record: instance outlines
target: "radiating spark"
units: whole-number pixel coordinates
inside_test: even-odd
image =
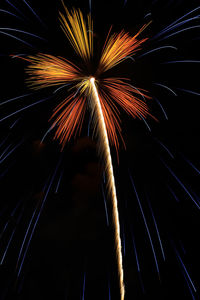
[[[7,36],[17,40],[28,46],[32,48],[34,48],[33,45],[32,45],[29,43],[15,36],[10,34],[3,31],[0,31],[0,33]]]
[[[31,63],[29,64],[26,70],[27,74],[30,76],[27,82],[30,87],[36,89],[64,84],[70,83],[73,81],[77,81],[77,78],[82,76],[81,75],[79,68],[74,65],[66,59],[46,54],[39,54],[36,56],[29,56],[26,60]]]
[[[152,39],[153,40],[162,35],[168,33],[166,32],[170,32],[175,29],[181,27],[181,26],[186,24],[187,23],[192,21],[197,20],[199,19],[200,15],[193,17],[186,20],[180,22],[166,29],[162,30],[159,34],[155,35]],[[159,41],[162,41],[164,37],[162,38],[160,38]]]
[[[24,140],[22,140],[22,141],[12,148],[2,159],[0,157],[0,164],[4,162],[5,159],[9,156],[22,144]]]
[[[20,54],[10,55],[12,59],[19,58],[25,56],[27,56],[27,54],[21,53],[22,54],[18,53]]]
[[[28,225],[27,229],[25,233],[24,239],[23,239],[21,247],[19,252],[17,261],[16,265],[16,269],[17,269],[21,258],[22,252],[23,252],[25,243],[29,232],[34,218],[36,214],[37,209],[39,204],[39,201],[35,209],[34,210]]]
[[[21,95],[7,100],[2,102],[0,102],[0,106],[3,105],[4,105],[13,101],[26,97],[31,95],[33,94],[29,93],[27,94]]]
[[[143,293],[145,293],[144,286],[141,274],[140,264],[139,262],[137,250],[136,246],[135,239],[132,228],[131,229],[132,239],[134,251],[135,256],[136,260],[137,268],[139,276],[139,278],[141,285]]]
[[[99,91],[99,95],[101,103],[109,139],[112,145],[115,145],[115,148],[118,149],[119,145],[117,134],[118,133],[123,143],[124,143],[121,131],[119,115],[119,112],[115,102],[123,108],[125,112],[132,116],[133,118],[137,118],[142,119],[148,115],[149,115],[147,104],[139,99],[138,95],[148,99],[149,97],[144,94],[145,91],[140,90],[131,85],[127,83],[122,79],[118,78],[107,78],[101,81],[101,85]]]
[[[163,62],[160,64],[168,64],[183,63],[200,63],[200,60],[177,60],[175,61],[171,61]]]
[[[104,190],[103,185],[102,187],[102,191],[104,203],[106,218],[106,222],[108,227],[109,226],[109,222],[108,213],[106,201]]]
[[[144,19],[152,15],[150,11],[149,13],[147,13],[144,17]]]
[[[188,93],[198,96],[200,96],[200,93],[198,93],[194,91],[186,89],[178,88],[175,89]]]
[[[130,59],[131,60],[135,63],[135,59],[131,56],[126,56],[124,60]],[[121,61],[120,60],[120,62],[121,62]]]
[[[2,9],[0,9],[0,12],[2,12],[10,15],[22,20],[20,17],[14,14],[9,11]]]
[[[162,241],[160,235],[160,234],[156,220],[154,214],[151,204],[148,197],[147,196],[147,200],[149,208],[150,209],[154,224],[158,238],[160,246],[164,261],[166,260],[166,259],[163,246]]]
[[[99,72],[104,72],[112,68],[120,63],[124,60],[131,55],[135,54],[140,48],[141,44],[145,42],[147,39],[143,39],[137,40],[138,35],[150,24],[147,24],[142,27],[135,36],[131,36],[123,30],[120,33],[116,34],[116,33],[107,38],[107,39],[102,52],[100,61],[99,66]]]
[[[58,92],[60,90],[70,85],[69,83],[67,84],[65,84],[58,88],[53,92],[54,94]]]
[[[48,195],[50,191],[56,175],[59,167],[61,163],[62,157],[59,160],[55,170],[50,180],[50,182],[47,188],[47,190],[46,192],[38,213],[35,221],[31,232],[25,249],[24,252],[24,254],[22,258],[21,263],[18,270],[17,277],[19,277],[27,252],[34,233],[38,222],[44,206],[46,202]],[[17,266],[18,266],[21,256],[25,242],[31,226],[36,213],[38,207],[36,207],[33,214],[27,230],[26,233],[18,258]]]
[[[192,289],[188,280],[188,279],[183,271],[182,272],[182,273],[184,277],[188,287],[193,300],[196,300],[196,298],[193,293]]]
[[[176,201],[179,203],[180,203],[180,201],[178,197],[177,197],[175,193],[169,185],[167,185],[168,188],[171,193]]]
[[[166,36],[159,40],[161,40],[161,41],[169,38],[178,34],[189,30],[194,29],[200,28],[200,25],[195,25],[197,26],[193,26],[185,28],[176,32]]]
[[[20,118],[19,118],[13,122],[9,127],[10,129],[14,129],[12,128],[19,122]]]
[[[157,102],[161,109],[166,119],[167,121],[168,119],[168,118],[167,114],[165,110],[158,99],[154,97],[154,100]]]
[[[111,295],[110,286],[110,282],[108,282],[108,291],[109,297],[108,295],[108,300],[111,300]]]
[[[174,156],[170,151],[160,140],[155,137],[154,136],[154,140],[155,140],[165,149],[172,159],[174,159]]]
[[[181,266],[183,269],[192,287],[195,293],[196,291],[197,293],[197,290],[189,274],[185,265],[182,260],[178,251],[174,245],[174,249],[177,257],[181,265]]]
[[[115,235],[116,255],[117,259],[120,288],[121,300],[124,300],[125,292],[124,284],[123,280],[124,280],[122,260],[121,246],[120,229],[119,220],[118,207],[114,175],[111,156],[108,137],[104,118],[99,97],[95,83],[95,78],[92,77],[90,80],[92,91],[92,96],[91,103],[92,109],[96,117],[96,121],[98,124],[98,134],[101,147],[104,155],[105,163],[106,167],[105,167],[108,179],[108,190],[111,198],[112,204],[112,213]]]
[[[61,171],[60,177],[59,175],[59,179],[57,183],[55,193],[58,193],[58,189],[59,189],[62,178],[63,177],[64,169]]]
[[[139,114],[146,126],[151,133],[151,129],[149,125],[145,119],[144,118],[144,117]]]
[[[161,159],[162,162],[169,171],[171,174],[177,181],[181,186],[186,193],[187,193],[190,198],[194,203],[197,207],[199,210],[200,208],[200,207],[196,200],[194,198],[185,186],[181,181],[174,173],[165,162]]]
[[[131,174],[129,174],[132,185],[134,190],[139,207],[142,215],[145,226],[149,239],[153,254],[154,258],[157,271],[159,279],[160,279],[160,272],[158,263],[156,254],[153,243],[150,232],[146,219],[141,202],[139,197],[134,183]]]
[[[0,147],[2,147],[5,143],[9,137],[10,135],[9,133],[2,141],[0,144]]]
[[[196,168],[193,163],[189,160],[182,154],[181,155],[188,164],[200,175],[200,171],[198,168],[197,170],[197,166]]]
[[[11,6],[21,15],[25,18],[25,17],[21,11],[8,0],[5,1]]]
[[[81,127],[82,125],[86,107],[86,98],[80,96],[74,97],[75,94],[72,94],[72,95],[65,99],[61,104],[56,107],[52,116],[51,119],[57,116],[53,124],[53,126],[57,126],[57,129],[54,137],[55,139],[59,139],[61,146],[62,144],[62,149],[63,149],[67,141],[69,141],[73,134],[76,136],[76,134],[80,133]]]
[[[11,31],[22,33],[23,33],[30,36],[40,39],[44,41],[48,41],[42,37],[39,36],[35,34],[25,31],[13,28],[1,27],[0,30]]]
[[[135,238],[133,232],[132,233],[132,240],[135,254],[137,267],[138,272],[142,271],[141,270],[140,267],[140,263],[139,262],[137,250],[135,242]]]
[[[88,123],[88,127],[87,134],[89,138],[90,135],[90,130],[92,118],[90,115]]]
[[[179,49],[177,47],[171,46],[162,46],[157,48],[156,48],[148,51],[138,56],[137,55],[137,59],[145,56],[149,54],[153,53],[157,51],[159,51],[163,49],[172,49],[177,51]]]
[[[29,105],[22,108],[8,115],[1,119],[0,118],[0,122],[1,122],[16,114],[18,114],[18,113],[23,111],[38,104],[46,101],[52,98],[51,95],[50,97],[42,99]]]
[[[3,255],[1,261],[0,260],[0,265],[2,265],[4,261],[6,255],[11,242],[13,237],[16,230],[16,227],[12,232],[12,233],[9,240]]]
[[[0,263],[0,265],[2,265],[4,261],[10,245],[12,241],[12,240],[17,228],[17,226],[19,223],[21,219],[23,214],[24,209],[23,207],[22,211],[16,221],[15,227],[12,232],[12,233],[8,242],[5,250],[1,260]]]
[[[0,239],[1,239],[8,226],[9,222],[10,221],[7,221],[2,230],[0,234]]]
[[[86,273],[84,273],[83,284],[82,298],[82,300],[86,299],[85,298],[85,283],[86,277]]]
[[[42,138],[40,143],[43,143],[47,135],[53,130],[54,126],[51,126],[45,133]]]
[[[160,83],[153,82],[154,85],[159,86],[163,88],[168,90],[169,91],[175,96],[177,96],[177,95],[172,89],[165,85]]]
[[[39,21],[46,29],[47,27],[44,23],[36,13],[33,9],[28,3],[27,1],[23,0],[22,0],[27,6]]]
[[[165,28],[164,30],[163,30],[154,37],[158,37],[164,33],[165,33],[165,31],[172,27],[174,27],[172,26],[186,17],[200,9],[200,6],[198,6],[198,7],[190,11],[176,20],[166,27]]]
[[[89,0],[89,10],[91,14],[92,8],[92,0]]]
[[[84,20],[82,12],[78,10],[73,9],[70,14],[67,8],[62,1],[67,16],[67,20],[66,18],[61,12],[60,14],[60,18],[63,30],[77,54],[81,56],[84,61],[88,62],[92,56],[93,50],[93,26],[92,21],[90,13],[87,18],[87,24]]]
[[[0,162],[1,160],[4,155],[8,150],[11,146],[11,144],[9,144],[5,149],[0,156]]]
[[[122,227],[123,228],[122,233],[123,249],[123,253],[125,257],[126,251],[126,245],[125,236],[125,232],[124,223]]]

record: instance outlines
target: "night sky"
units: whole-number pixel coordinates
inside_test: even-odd
[[[199,63],[162,64],[167,61],[184,60],[199,60],[199,28],[183,32],[163,41],[153,40],[154,36],[172,22],[198,6],[199,1],[163,0],[146,1],[142,0],[112,1],[91,0],[91,5],[94,28],[95,58],[90,70],[94,74],[106,36],[112,24],[114,32],[118,32],[123,28],[133,34],[139,30],[144,24],[152,20],[151,24],[141,36],[150,38],[135,56],[135,63],[130,59],[109,71],[108,75],[130,78],[134,86],[147,90],[152,98],[148,102],[150,113],[158,120],[148,117],[146,123],[140,120],[135,120],[121,111],[122,130],[126,148],[121,144],[118,161],[115,149],[111,147],[119,206],[126,293],[125,300],[138,299],[192,299],[191,290],[195,299],[199,299],[199,285],[200,281],[199,268],[199,230],[200,222],[198,204],[200,192],[199,181],[200,165],[199,126],[199,96],[187,91],[200,93],[199,76]],[[53,109],[68,93],[67,89],[63,89],[50,99],[18,113],[1,122],[0,159],[1,196],[0,209],[0,273],[2,278],[0,282],[0,300],[43,300],[57,299],[61,300],[120,299],[115,254],[111,211],[104,178],[104,162],[98,155],[98,143],[92,132],[92,127],[88,127],[90,116],[89,109],[80,135],[70,141],[62,152],[58,141],[53,140],[53,131],[41,142],[50,125],[49,119]],[[0,8],[18,14],[22,19],[17,19],[2,13],[0,20],[0,27],[18,28],[44,37],[47,41],[41,41],[32,37],[17,35],[36,47],[32,48],[0,33],[1,87],[1,102],[25,94],[31,95],[1,106],[1,119],[26,106],[53,95],[54,88],[49,88],[33,93],[26,87],[25,61],[8,55],[44,53],[65,57],[81,67],[81,61],[77,56],[60,28],[58,12],[63,9],[60,0],[28,1],[47,26],[45,28],[21,0],[10,1],[22,12],[21,16],[7,1],[1,1]],[[89,2],[85,0],[64,1],[68,8],[81,8],[84,14],[89,13]],[[174,46],[177,50],[165,49],[143,56],[147,51],[167,45]],[[29,229],[21,257],[25,261],[18,261],[20,250],[28,228]],[[199,24],[198,18],[174,31]],[[44,202],[32,239],[30,233],[34,226],[39,211]],[[155,251],[153,255],[147,228],[147,223]],[[17,144],[20,145],[4,160],[5,155]],[[177,95],[158,85],[157,83],[170,87]],[[130,174],[136,188],[139,202],[130,179]],[[157,230],[159,230],[163,251],[160,246]],[[190,17],[199,15],[197,10]],[[155,254],[158,264],[155,263]]]

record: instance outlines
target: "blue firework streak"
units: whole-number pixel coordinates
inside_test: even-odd
[[[133,10],[129,0],[116,3],[117,10],[110,19],[105,16],[114,9],[109,5],[98,12],[101,5],[98,1],[88,1],[88,9],[97,20],[105,14],[104,29],[115,22],[119,28],[119,15],[127,22],[127,27],[132,29],[145,21],[153,20],[148,35],[149,39],[138,54],[127,59],[124,69],[116,68],[116,74],[132,73],[131,87],[139,86],[150,91],[153,99],[151,110],[159,122],[142,119],[144,124],[132,123],[125,119],[124,133],[127,125],[127,153],[122,151],[119,166],[116,159],[115,172],[119,187],[120,213],[122,228],[125,282],[127,278],[127,300],[133,297],[144,298],[150,296],[162,298],[166,289],[171,293],[175,286],[174,298],[181,288],[188,299],[199,299],[199,284],[195,264],[199,265],[198,256],[198,247],[195,242],[197,231],[200,205],[198,177],[199,173],[199,149],[195,141],[195,125],[197,132],[199,86],[194,74],[199,65],[199,49],[198,42],[200,9],[194,2],[189,4],[184,1],[155,1],[145,3],[141,9],[139,2],[134,5],[139,14],[134,24],[128,18]],[[18,86],[14,85],[13,76],[7,85],[3,86],[0,106],[2,113],[0,117],[2,132],[0,143],[0,158],[2,189],[6,195],[1,204],[0,262],[3,267],[12,269],[7,282],[1,292],[3,299],[9,299],[10,291],[19,290],[23,294],[27,284],[26,275],[29,271],[31,247],[34,242],[34,238],[40,230],[40,220],[45,209],[52,200],[61,198],[69,193],[64,187],[67,173],[72,165],[63,158],[68,155],[69,149],[65,150],[61,162],[58,144],[51,141],[54,128],[48,126],[49,113],[53,106],[53,102],[59,102],[59,96],[67,94],[71,87],[68,83],[51,90],[32,94],[24,87],[23,68],[23,60],[27,55],[43,52],[65,55],[66,50],[59,50],[64,47],[57,30],[51,32],[51,24],[46,25],[48,17],[43,21],[41,5],[28,1],[17,2],[5,0],[0,9],[0,14],[4,17],[0,25],[0,35],[3,42],[1,58],[5,71],[8,63],[12,67]],[[87,271],[82,267],[79,282],[76,282],[81,299],[91,299],[92,281],[89,267]],[[103,193],[99,192],[102,204],[103,220],[108,231],[112,229],[108,203],[105,196],[106,182],[102,183]],[[115,282],[111,275],[105,284],[105,298],[115,299]],[[101,43],[100,35],[106,35],[98,25],[94,32],[97,43]],[[83,131],[83,136],[91,137],[89,120]],[[84,169],[90,166],[83,164],[81,172],[78,168],[74,177],[78,181]],[[84,156],[83,160],[96,159],[94,154]],[[43,170],[38,167],[41,163],[40,156],[46,164]],[[185,251],[181,252],[180,243],[184,245]],[[42,114],[46,117],[44,122],[40,120]],[[166,16],[166,10],[170,13],[169,21]],[[42,195],[35,201],[35,194]],[[51,17],[55,15],[52,7]],[[127,175],[128,167],[132,171]],[[33,168],[37,161],[37,169]],[[173,270],[173,262],[177,262]],[[194,138],[189,138],[192,133]],[[49,154],[47,148],[51,149]]]

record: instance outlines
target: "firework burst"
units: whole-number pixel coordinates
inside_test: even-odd
[[[198,110],[194,110],[199,92],[196,83],[197,77],[193,75],[198,63],[199,49],[197,45],[199,24],[199,9],[194,1],[147,1],[139,10],[139,1],[134,2],[134,11],[130,1],[125,1],[118,14],[110,3],[106,7],[96,1],[94,7],[90,1],[90,14],[86,15],[79,9],[68,9],[64,4],[59,16],[64,35],[52,37],[56,27],[52,23],[58,19],[51,16],[47,27],[36,13],[40,6],[32,8],[26,0],[21,1],[20,6],[16,6],[18,2],[5,0],[0,10],[2,24],[0,29],[1,41],[2,74],[9,75],[2,78],[2,90],[7,96],[10,92],[5,85],[13,81],[16,86],[16,92],[27,87],[33,91],[25,92],[20,96],[11,93],[12,98],[3,100],[0,104],[4,114],[0,120],[3,124],[3,137],[0,144],[1,149],[0,162],[2,168],[3,194],[7,195],[2,203],[0,240],[1,244],[0,264],[5,267],[13,262],[13,281],[3,287],[3,299],[5,294],[18,293],[27,300],[30,279],[42,284],[40,291],[49,293],[49,284],[44,288],[44,278],[25,275],[27,262],[29,271],[35,268],[41,256],[34,256],[34,267],[27,254],[31,249],[33,236],[37,239],[37,230],[39,223],[43,221],[42,214],[45,208],[51,210],[51,198],[64,191],[74,173],[64,171],[64,164],[75,172],[77,162],[70,161],[71,168],[66,163],[68,147],[63,152],[55,151],[48,160],[48,170],[36,178],[30,157],[23,169],[26,159],[24,145],[31,140],[26,138],[37,130],[37,139],[34,143],[34,149],[41,158],[44,149],[54,149],[54,143],[43,143],[50,132],[60,144],[59,148],[63,150],[72,138],[80,134],[85,125],[89,127],[87,133],[89,137],[91,122],[97,141],[97,147],[104,166],[104,171],[102,184],[107,226],[112,216],[116,256],[115,264],[118,270],[121,299],[145,298],[152,295],[155,299],[174,295],[174,290],[178,292],[179,297],[198,297],[198,277],[194,272],[199,250],[196,242],[196,233],[192,242],[187,236],[196,231],[191,224],[197,215],[195,210],[200,208],[197,179],[193,180],[193,172],[199,175],[198,157],[190,157],[195,147],[193,134],[198,126],[192,127],[191,122],[198,119]],[[102,32],[104,26],[113,23],[130,24],[130,28],[140,20],[144,24],[139,31],[113,30],[112,25],[100,47],[97,43],[97,35],[94,31],[91,9]],[[115,277],[111,276],[105,263],[105,292],[100,281],[96,281],[103,294],[94,296],[103,300],[109,292],[109,300],[116,290]],[[90,274],[95,275],[90,270],[91,259],[84,267],[82,296],[90,299]],[[58,51],[49,51],[61,41],[60,50],[64,47],[65,35],[72,47],[73,58]],[[122,155],[115,175],[111,154],[112,146],[119,162],[119,152],[121,145],[128,148]],[[132,118],[142,119],[141,124],[135,122],[135,130],[130,131],[128,125],[125,140],[122,126]],[[155,127],[153,122],[146,121],[146,116],[155,119],[150,113],[147,106],[149,98],[155,115],[160,119],[160,125]],[[72,299],[80,298],[79,291],[73,290],[73,279],[70,279],[69,291]],[[148,40],[141,35],[149,23],[150,19],[154,20]],[[139,88],[132,84],[133,80],[132,71],[134,67],[134,76],[137,80],[142,76],[142,85],[146,90]],[[16,57],[24,60],[26,73],[26,86],[23,79],[24,67],[20,70]],[[182,272],[184,282],[177,282],[176,264]],[[96,276],[101,272],[98,262],[105,257],[101,251],[99,260],[95,260],[94,268],[98,269]],[[54,216],[62,197],[58,197],[52,206]],[[23,114],[40,104],[42,109],[37,111],[37,121],[34,112]],[[119,191],[123,196],[123,200],[120,204],[120,223],[117,196]],[[110,204],[108,211],[104,190],[106,184]],[[18,187],[23,193],[28,192],[23,200],[18,198]],[[73,271],[76,275],[82,266],[75,267],[70,256]],[[131,270],[137,271],[139,290],[133,284],[138,282]],[[108,243],[101,243],[101,247],[106,247],[106,256],[109,255]],[[75,221],[71,210],[65,220],[72,218],[71,224]],[[47,131],[45,119],[46,113],[50,125]],[[46,47],[45,43],[49,41],[48,32],[53,43]],[[28,179],[27,173],[34,180],[26,186]],[[46,251],[39,241],[39,251]],[[192,131],[193,141],[188,137],[191,127]],[[44,3],[46,21],[49,16]],[[183,222],[178,215],[184,211]],[[79,169],[84,161],[81,155],[81,162],[78,166]],[[67,250],[63,259],[63,263],[68,256]],[[56,243],[52,236],[52,249]],[[51,278],[56,273],[52,267]],[[15,69],[11,73],[10,62]],[[44,128],[45,132],[41,140],[41,132]],[[67,201],[67,207],[71,209],[71,203]],[[54,257],[61,255],[52,251]],[[69,195],[68,184],[65,196]],[[46,267],[43,260],[40,268]],[[184,137],[181,145],[181,131]],[[63,234],[67,235],[67,225]],[[70,235],[75,230],[70,227]],[[152,276],[155,270],[158,276]],[[167,276],[168,280],[163,280],[163,276]],[[129,117],[124,118],[124,111]],[[82,251],[80,255],[88,256]],[[162,288],[163,295],[158,294]],[[43,155],[42,164],[46,161]],[[59,264],[56,260],[56,271]],[[126,60],[126,64],[118,66]],[[50,97],[42,96],[50,93]],[[55,224],[50,220],[52,228]],[[159,285],[155,282],[159,277]],[[139,296],[137,292],[146,294]],[[48,198],[49,206],[45,205]]]
[[[123,78],[113,78],[99,79],[99,76],[103,73],[114,67],[138,51],[146,39],[138,39],[139,34],[149,25],[144,25],[133,37],[123,30],[119,33],[111,34],[109,33],[103,48],[96,74],[97,79],[92,76],[85,76],[83,71],[73,64],[64,58],[43,54],[28,57],[29,64],[27,68],[27,72],[29,76],[28,83],[31,88],[39,89],[51,86],[64,85],[70,84],[71,94],[55,108],[54,112],[51,119],[54,119],[52,127],[56,127],[55,138],[60,140],[63,148],[72,136],[77,134],[80,130],[82,125],[86,108],[88,104],[91,108],[94,123],[99,139],[99,145],[105,161],[105,168],[108,180],[108,188],[112,204],[112,210],[118,268],[121,299],[123,300],[125,292],[123,278],[123,272],[119,218],[117,197],[111,155],[109,145],[109,141],[118,151],[119,147],[118,135],[123,141],[120,124],[119,105],[126,112],[133,117],[144,118],[149,114],[147,105],[145,101],[146,95],[146,91],[140,90],[134,87]],[[82,11],[73,9],[70,13],[64,4],[66,16],[60,12],[60,18],[63,30],[75,51],[83,60],[87,65],[91,60],[93,56],[93,27],[90,14],[85,22]]]

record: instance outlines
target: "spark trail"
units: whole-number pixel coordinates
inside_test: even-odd
[[[116,191],[114,175],[112,161],[109,144],[108,136],[105,122],[97,89],[95,83],[95,78],[91,76],[90,81],[92,94],[91,103],[92,108],[94,115],[95,113],[96,120],[98,124],[98,134],[102,151],[103,151],[105,162],[106,167],[105,167],[107,175],[108,181],[108,189],[110,196],[112,205],[112,209],[113,223],[115,239],[116,249],[116,254],[118,269],[119,280],[120,288],[121,300],[124,300],[125,293],[124,280],[123,268],[121,247],[120,228],[118,208],[118,204]]]

